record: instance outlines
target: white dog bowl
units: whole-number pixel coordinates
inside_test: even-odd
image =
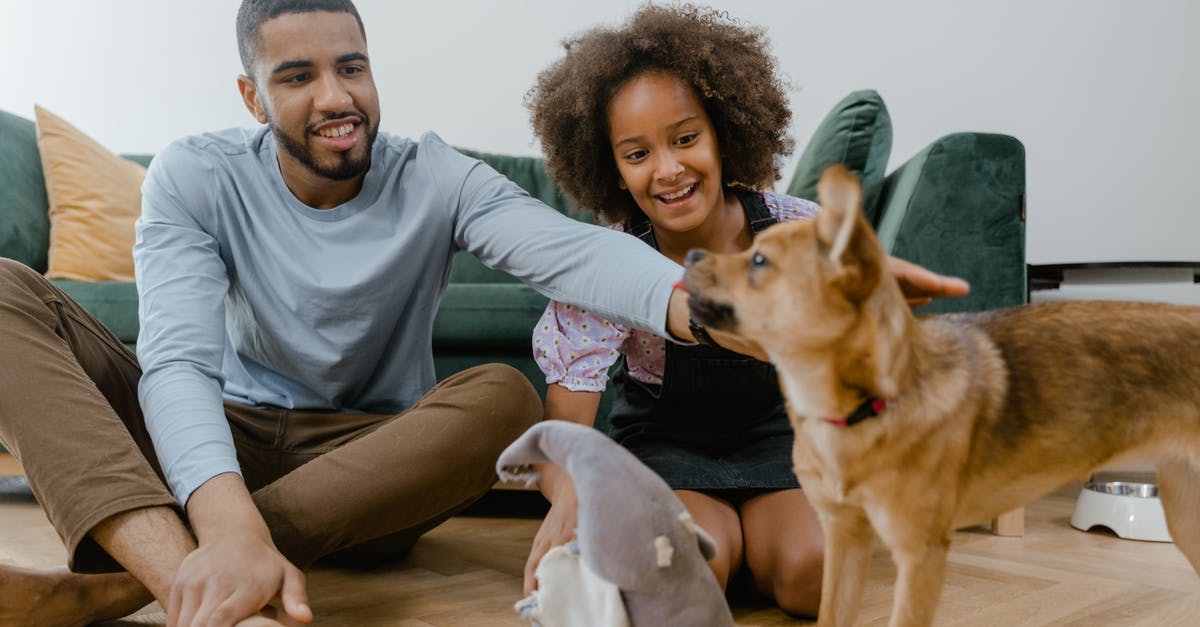
[[[1070,522],[1073,527],[1086,531],[1098,526],[1106,527],[1121,538],[1148,541],[1171,542],[1164,515],[1155,484],[1113,481],[1109,482],[1094,482],[1086,484],[1079,495]]]

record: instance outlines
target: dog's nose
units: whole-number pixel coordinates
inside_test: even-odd
[[[685,267],[689,266],[699,261],[704,258],[705,252],[700,249],[690,249],[685,257],[684,262]]]

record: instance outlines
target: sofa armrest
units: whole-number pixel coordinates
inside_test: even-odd
[[[940,299],[918,310],[922,313],[982,310],[1027,303],[1024,208],[1025,186],[1024,146],[1012,136],[980,133],[955,133],[938,139],[885,178],[877,230],[886,251],[941,273],[962,277],[971,284],[971,293],[965,297]]]

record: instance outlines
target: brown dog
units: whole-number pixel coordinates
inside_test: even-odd
[[[1200,308],[1138,303],[1054,303],[981,313],[914,317],[886,266],[886,256],[861,211],[861,191],[855,175],[838,166],[825,173],[817,189],[824,208],[816,220],[777,225],[762,233],[747,252],[731,255],[689,253],[685,278],[693,315],[707,325],[759,343],[778,370],[795,432],[794,470],[821,519],[826,545],[819,625],[853,625],[872,553],[873,529],[891,552],[899,573],[890,625],[930,625],[939,598],[951,534],[957,528],[984,522],[1073,480],[1085,480],[1093,469],[1127,452],[1151,456],[1157,461],[1159,492],[1173,540],[1200,573]]]

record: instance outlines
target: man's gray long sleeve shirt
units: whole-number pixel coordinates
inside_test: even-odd
[[[331,209],[315,210],[298,201],[281,178],[273,135],[264,127],[254,130],[235,129],[178,140],[155,157],[143,186],[143,205],[134,252],[139,298],[138,357],[144,371],[138,392],[151,437],[173,493],[184,504],[195,489],[215,475],[240,471],[222,401],[293,408],[390,413],[402,412],[433,386],[432,323],[457,250],[468,250],[486,264],[512,274],[552,299],[579,304],[603,316],[665,335],[667,304],[681,268],[629,235],[577,222],[533,199],[487,165],[456,152],[431,133],[417,142],[380,133],[373,148],[371,166],[355,199]]]

